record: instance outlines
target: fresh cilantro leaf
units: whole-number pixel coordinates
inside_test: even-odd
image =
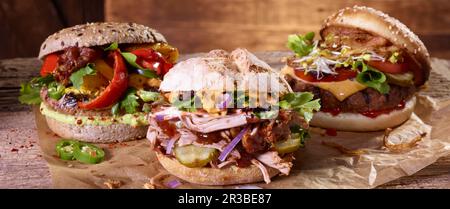
[[[40,93],[41,88],[48,85],[53,82],[54,82],[54,80],[53,76],[49,75],[45,77],[41,77],[33,78],[30,82],[21,84],[20,95],[18,98],[21,103],[24,104],[30,104],[28,105],[38,104],[41,102]]]
[[[138,100],[138,96],[136,96],[136,90],[133,88],[128,88],[126,92],[124,97],[120,102],[120,108],[125,110],[126,113],[131,114],[137,112],[137,108],[139,105]]]
[[[95,69],[94,68],[95,65],[93,63],[89,63],[83,68],[81,68],[77,71],[73,73],[72,74],[69,78],[73,85],[76,89],[80,89],[83,83],[83,77],[87,75],[95,75],[96,73]]]
[[[118,43],[116,42],[112,42],[114,43],[111,43],[108,47],[103,50],[105,51],[113,51],[118,49]]]
[[[310,54],[314,47],[313,42],[314,36],[315,36],[314,32],[310,32],[303,36],[301,35],[290,35],[288,36],[288,40],[287,47],[296,53],[297,56],[301,57]]]
[[[117,102],[117,103],[113,105],[111,109],[111,113],[115,116],[119,114],[120,108],[120,102]]]
[[[320,107],[319,99],[313,100],[313,94],[309,92],[297,92],[293,93],[289,93],[285,95],[284,95],[279,103],[280,108],[285,109],[291,109],[297,112],[308,122],[312,119],[313,113],[315,111],[321,110],[320,109],[321,105]]]
[[[387,94],[390,90],[390,86],[388,85],[387,80],[385,74],[365,64],[365,63],[361,61],[357,61],[356,60],[355,65],[357,69],[360,65],[362,68],[361,72],[357,75],[356,80],[360,83],[367,86],[372,88],[383,94]]]
[[[137,95],[145,102],[156,101],[160,99],[161,97],[160,98],[160,93],[158,92],[147,91],[143,90],[139,90],[138,92],[137,90]]]

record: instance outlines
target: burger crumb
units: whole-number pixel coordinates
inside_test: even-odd
[[[70,168],[74,167],[73,164],[69,164],[66,166]]]
[[[82,120],[80,119],[79,119],[76,121],[77,125],[81,125],[82,124]]]
[[[153,184],[149,182],[147,184],[146,182],[143,186],[144,189],[156,189],[156,186]]]
[[[105,185],[110,189],[114,189],[119,188],[122,184],[123,183],[119,180],[115,180],[109,179],[105,182],[104,181],[104,185]]]

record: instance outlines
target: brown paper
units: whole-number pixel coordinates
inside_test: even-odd
[[[450,105],[448,87],[450,83],[450,72],[447,67],[444,71],[441,66],[436,66],[436,59],[433,66],[442,70],[433,72],[430,78],[429,87],[418,95],[418,104],[414,115],[405,123],[392,131],[387,139],[392,144],[405,144],[422,134],[425,136],[412,148],[401,151],[392,151],[383,146],[385,132],[356,133],[346,132],[338,132],[337,136],[330,136],[323,134],[323,130],[313,128],[311,139],[307,140],[306,147],[298,152],[290,175],[272,178],[272,183],[268,184],[260,183],[255,185],[265,188],[372,188],[404,176],[411,175],[434,162],[439,158],[450,154]],[[146,139],[136,141],[109,145],[98,145],[106,150],[106,158],[104,162],[94,165],[81,164],[75,161],[62,161],[56,156],[55,145],[60,138],[54,135],[48,128],[43,116],[36,110],[36,121],[38,129],[40,146],[48,163],[55,188],[108,188],[105,182],[113,180],[121,182],[120,188],[143,188],[145,184],[151,181],[159,188],[163,187],[167,182],[177,178],[168,174],[158,162]],[[330,143],[341,146],[346,149],[361,154],[357,155],[342,153],[339,149],[324,145]],[[182,185],[177,188],[220,188],[195,185],[182,181]],[[160,174],[162,178],[152,178]],[[237,186],[227,186],[233,188]]]

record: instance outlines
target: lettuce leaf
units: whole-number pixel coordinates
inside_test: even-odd
[[[353,68],[357,68],[361,66],[362,68],[361,72],[357,74],[356,80],[360,83],[367,86],[372,88],[383,94],[385,94],[389,93],[390,89],[390,87],[387,82],[386,75],[383,73],[367,65],[362,61],[356,61],[353,66]]]
[[[30,82],[24,83],[21,84],[20,95],[17,99],[23,104],[33,105],[38,104],[41,102],[40,94],[41,88],[50,84],[51,83],[55,82],[53,76],[49,75],[50,76],[43,77],[39,77],[33,78]]]
[[[306,34],[302,36],[303,35],[289,35],[288,38],[287,47],[297,54],[297,56],[302,57],[307,55],[310,54],[314,47],[313,42],[314,36],[315,36],[314,32],[310,32]]]
[[[314,110],[315,111],[319,111],[321,107],[319,102],[320,100],[321,99],[317,99],[313,100],[314,95],[312,93],[308,92],[297,92],[293,93],[289,93],[283,96],[280,101],[279,104],[280,108],[285,109],[291,109],[297,112],[308,122],[312,119]]]

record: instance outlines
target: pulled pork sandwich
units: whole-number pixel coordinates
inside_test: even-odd
[[[294,152],[302,146],[307,135],[308,122],[312,117],[312,113],[320,108],[318,100],[313,100],[313,94],[306,92],[292,93],[286,81],[268,65],[244,49],[237,49],[230,53],[222,50],[214,50],[201,57],[193,58],[179,63],[165,76],[160,88],[170,104],[154,108],[149,118],[150,125],[147,136],[156,152],[159,161],[165,169],[177,177],[193,183],[207,185],[221,185],[238,184],[264,181],[269,184],[270,178],[280,173],[288,175],[293,164]]]
[[[430,71],[429,53],[420,39],[403,24],[396,19],[372,8],[356,6],[352,8],[346,8],[331,16],[326,20],[320,32],[321,40],[314,41],[314,33],[309,33],[305,35],[291,35],[288,39],[288,47],[294,51],[295,55],[287,59],[287,64],[282,71],[294,91],[309,91],[314,93],[315,98],[320,98],[322,108],[311,121],[311,125],[326,128],[349,131],[374,131],[396,126],[402,123],[410,117],[413,111],[416,100],[414,94],[427,81]]]
[[[149,27],[133,23],[92,23],[64,29],[48,37],[41,46],[39,57],[43,62],[39,77],[22,86],[20,101],[27,104],[40,104],[40,111],[45,117],[49,128],[58,135],[65,138],[73,138],[82,141],[104,143],[132,140],[145,137],[148,124],[146,117],[151,108],[151,104],[162,98],[158,91],[161,79],[173,65],[179,55],[177,49],[170,46],[162,35]]]

